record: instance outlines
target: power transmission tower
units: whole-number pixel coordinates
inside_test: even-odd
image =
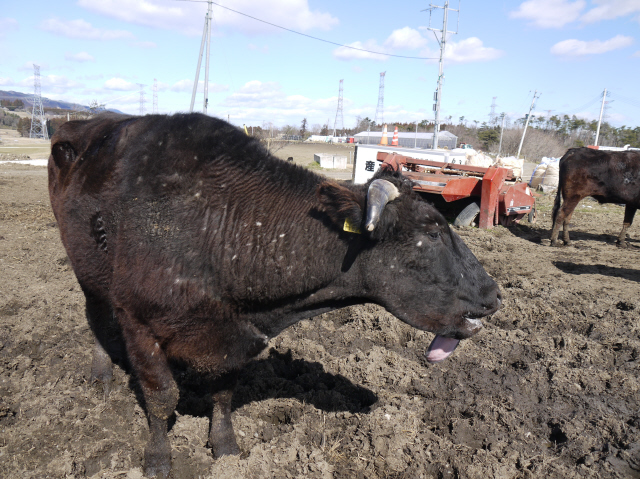
[[[336,128],[338,121],[338,117],[340,120],[340,128],[342,132],[344,131],[343,112],[343,78],[339,82],[339,92],[338,103],[335,121],[334,120],[333,137],[337,136],[336,135]]]
[[[436,38],[440,46],[439,71],[437,86],[437,90],[434,95],[435,103],[433,107],[435,112],[434,129],[434,135],[432,148],[437,150],[438,142],[438,135],[440,127],[440,112],[442,85],[444,77],[443,72],[443,59],[445,51],[447,38],[447,34],[458,34],[458,27],[455,32],[447,30],[448,14],[449,10],[454,11],[458,13],[458,24],[459,26],[459,3],[457,11],[449,8],[449,1],[445,0],[443,7],[431,4],[429,9],[430,15],[429,25],[428,29],[433,31]],[[441,29],[431,28],[431,14],[435,8],[443,8],[443,26]],[[439,37],[436,32],[440,33]]]
[[[157,94],[158,88],[157,83],[157,79],[154,78],[153,89],[153,108],[152,113],[154,114],[158,114],[158,101]]]
[[[489,116],[489,123],[492,125],[496,123],[497,121],[496,113],[495,112],[496,104],[495,99],[496,101],[497,97],[493,97],[492,100],[491,108]]]
[[[597,127],[594,143],[594,146],[598,146],[598,142],[601,123],[603,118],[603,115],[605,108],[607,93],[607,89],[605,88],[603,92],[602,99],[602,103],[598,122]]]
[[[189,111],[193,112],[198,84],[201,65],[205,43],[206,43],[205,77],[204,86],[204,92],[203,113],[206,114],[208,106],[208,94],[209,72],[210,46],[212,13],[212,0],[208,0],[208,9],[205,17],[205,21],[197,67],[193,89],[191,102]]]
[[[144,115],[145,109],[144,105],[145,101],[144,96],[144,84],[139,83],[140,89],[139,111],[139,115]]]
[[[32,112],[30,134],[30,138],[42,138],[48,141],[48,133],[43,109],[41,93],[40,70],[39,66],[34,64],[34,96],[32,102]]]
[[[384,84],[386,72],[381,72],[380,75],[379,89],[378,102],[374,122],[376,125],[380,124],[380,125],[384,123]]]
[[[534,93],[531,105],[529,111],[529,112],[526,116],[526,120],[525,125],[520,143],[516,157],[518,160],[522,148],[528,124],[530,119],[531,113],[531,112],[535,106],[536,99],[540,96],[536,90]]]

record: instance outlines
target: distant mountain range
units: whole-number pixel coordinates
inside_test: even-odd
[[[62,101],[52,100],[45,97],[42,97],[43,108],[57,108],[67,110],[74,110],[76,111],[87,110],[90,108],[85,105],[81,105]],[[24,102],[26,110],[30,110],[32,107],[33,94],[27,94],[19,92],[0,90],[0,100],[9,100],[13,101],[18,99]],[[107,110],[118,113],[123,113],[118,110],[112,109]]]

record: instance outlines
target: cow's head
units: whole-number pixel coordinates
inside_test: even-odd
[[[367,298],[383,306],[398,318],[417,328],[433,332],[437,335],[429,348],[427,358],[434,362],[446,358],[461,340],[476,334],[482,327],[481,318],[495,312],[501,304],[501,294],[497,285],[489,276],[473,254],[459,237],[449,226],[442,214],[413,191],[411,182],[398,173],[381,172],[366,185],[360,187],[340,185],[334,182],[324,182],[318,189],[318,197],[329,217],[339,228],[347,224],[355,236],[347,236],[347,240],[359,243],[358,254],[352,267],[358,268],[362,275],[363,289]]]

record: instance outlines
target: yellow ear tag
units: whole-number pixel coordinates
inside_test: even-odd
[[[347,217],[345,220],[343,230],[352,233],[361,234],[361,230],[360,229],[355,227]]]

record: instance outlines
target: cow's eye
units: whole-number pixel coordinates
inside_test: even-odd
[[[440,232],[439,231],[436,231],[428,233],[429,238],[433,241],[437,240],[440,236]]]

